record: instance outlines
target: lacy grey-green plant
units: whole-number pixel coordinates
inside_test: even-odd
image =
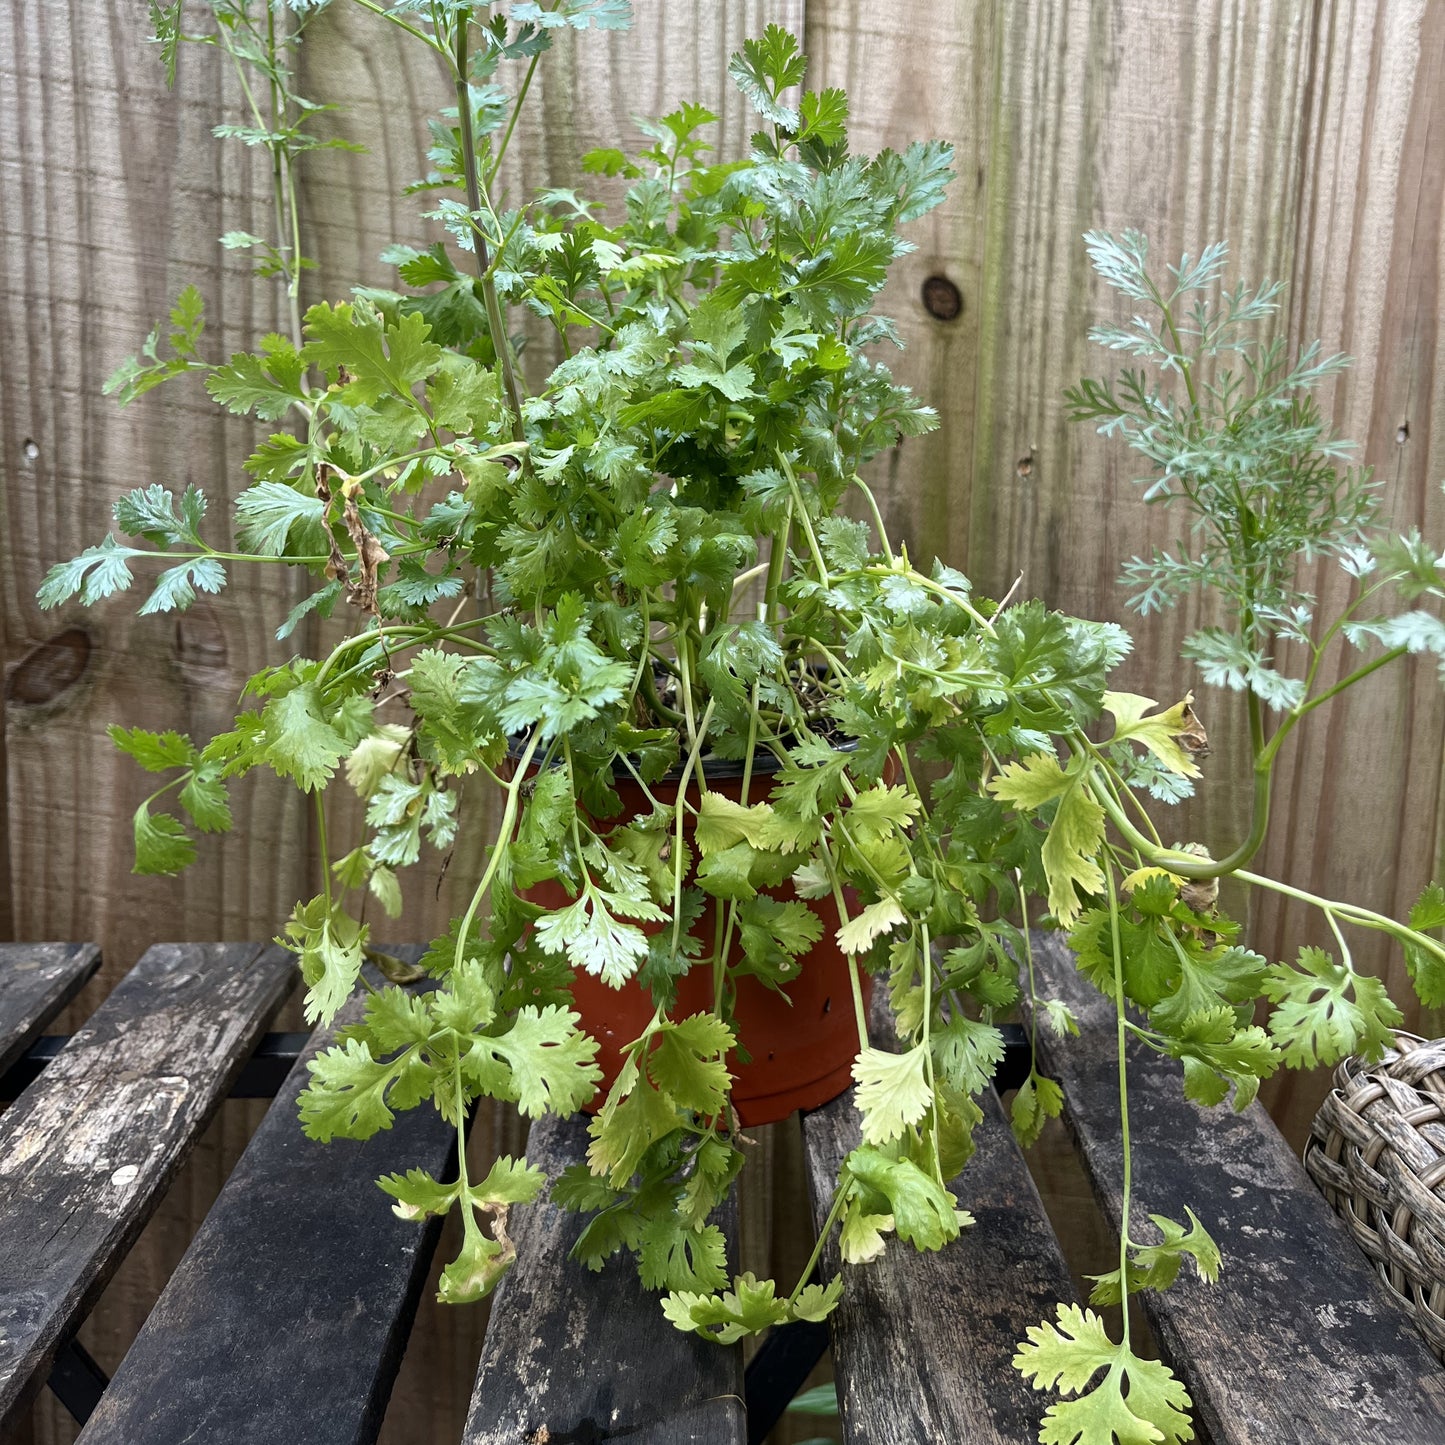
[[[229,781],[267,767],[314,799],[323,885],[284,925],[305,982],[308,1020],[329,1023],[361,980],[366,1015],[314,1061],[301,1121],[314,1139],[367,1138],[407,1108],[435,1107],[460,1130],[455,1182],[413,1171],[380,1181],[404,1218],[461,1211],[464,1243],[440,1278],[445,1301],[482,1297],[511,1263],[506,1214],[544,1188],[539,1169],[508,1157],[474,1180],[461,1143],[473,1100],[503,1098],[530,1117],[589,1104],[601,1075],[569,990],[577,973],[646,986],[656,1007],[591,1123],[588,1161],[551,1184],[552,1200],[591,1216],[573,1254],[592,1268],[626,1249],[674,1324],[723,1341],[833,1309],[845,1281],[793,1286],[728,1275],[723,1236],[709,1221],[745,1161],[729,1100],[734,985],[744,972],[785,993],[823,931],[806,899],[832,898],[853,984],[861,1142],[844,1161],[819,1247],[835,1231],[850,1266],[877,1258],[892,1235],[918,1249],[940,1249],[970,1222],[951,1191],[1004,1045],[998,1023],[1032,985],[1029,925],[1068,927],[1082,969],[1116,1005],[1127,1157],[1126,1039],[1181,1059],[1191,1098],[1243,1107],[1273,1070],[1381,1048],[1399,1015],[1377,981],[1355,972],[1344,928],[1383,929],[1401,942],[1425,1001],[1445,999],[1445,893],[1431,889],[1406,924],[1247,871],[1266,827],[1272,769],[1282,740],[1313,709],[1399,654],[1442,647],[1440,559],[1419,540],[1381,534],[1367,477],[1341,462],[1310,389],[1342,363],[1263,341],[1275,289],[1218,292],[1222,248],[1151,280],[1142,238],[1088,238],[1100,274],[1149,314],[1095,337],[1148,367],[1071,392],[1073,410],[1124,436],[1151,466],[1149,499],[1187,509],[1193,542],[1127,568],[1144,613],[1200,586],[1222,598],[1222,621],[1190,641],[1205,678],[1249,693],[1254,826],[1224,858],[1164,845],[1141,795],[1172,802],[1198,774],[1190,698],[1165,708],[1107,685],[1130,643],[1122,627],[984,599],[942,562],[920,569],[890,536],[861,472],[871,457],[936,419],[875,357],[896,331],[873,307],[909,225],[940,202],[953,158],[936,140],[866,158],[849,151],[843,93],[809,90],[797,41],[776,26],[742,47],[729,72],[760,118],[746,159],[716,160],[700,104],[642,124],[643,145],[592,151],[581,166],[626,191],[618,217],[574,189],[503,199],[498,174],[539,63],[556,33],[626,24],[622,0],[497,4],[354,0],[445,67],[455,107],[432,126],[431,174],[414,187],[449,240],[390,249],[398,286],[308,306],[294,330],[223,361],[203,359],[202,299],[191,290],[115,385],[124,400],[194,370],[218,404],[277,426],[246,461],[232,547],[216,546],[202,490],[145,486],[115,503],[116,533],[48,574],[42,604],[97,603],[158,564],[142,613],[183,609],[240,563],[303,568],[313,585],[277,633],[341,611],[353,624],[323,657],[292,656],[253,676],[232,729],[208,740],[115,727],[116,744],[166,781],[135,812],[137,872],[175,873],[196,857],[195,833],[227,830]],[[1165,1367],[1110,1339],[1098,1315],[1069,1305],[1019,1347],[1018,1368],[1067,1396],[1045,1414],[1043,1441],[1187,1440],[1189,1398]],[[283,57],[317,4],[211,0],[215,33],[182,35],[179,4],[150,7],[168,59],[183,38],[218,43],[269,87],[240,139],[271,149],[277,190],[274,239],[246,241],[291,298],[303,271],[293,163],[315,106],[294,96]],[[399,910],[398,872],[452,848],[462,793],[500,796],[500,818],[464,911],[421,961],[432,992],[369,984],[370,910]],[[1319,905],[1340,945],[1274,964],[1245,948],[1200,884],[1227,874]],[[1158,1240],[1134,1238],[1126,1205],[1119,1269],[1099,1281],[1094,1304],[1169,1285],[1186,1262],[1212,1279],[1220,1256],[1199,1221],[1154,1218]],[[1322,625],[1295,581],[1300,557],[1335,555],[1358,585],[1345,613]],[[1063,1104],[1057,1084],[1033,1071],[1012,1105],[1014,1131],[1029,1143]],[[859,969],[883,980],[902,1044],[895,1054],[868,1044]],[[336,784],[365,801],[366,835],[330,844],[325,796]],[[563,360],[530,385],[512,326],[548,327]],[[712,981],[712,1008],[683,1016],[676,985],[694,970]],[[1362,649],[1344,682],[1322,687],[1319,662],[1333,646]],[[720,762],[742,763],[741,803],[707,785]],[[618,779],[640,787],[648,810],[619,817]],[[528,895],[551,880],[571,901],[549,912]],[[1059,1033],[1076,1028],[1063,1004],[1033,1000]],[[1281,642],[1301,643],[1305,675],[1281,671]]]

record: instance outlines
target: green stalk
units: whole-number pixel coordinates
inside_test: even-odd
[[[1160,846],[1150,841],[1134,827],[1120,805],[1095,777],[1089,777],[1090,790],[1117,829],[1146,862],[1164,868],[1179,877],[1194,880],[1207,880],[1241,872],[1242,866],[1250,860],[1262,845],[1268,827],[1271,791],[1272,755],[1260,757],[1254,765],[1253,803],[1251,829],[1245,840],[1223,859],[1218,861]]]
[[[505,130],[500,143],[495,152],[487,178],[487,184],[489,191],[499,172],[502,162],[507,150],[539,62],[541,52],[539,51],[532,56],[522,84],[519,89]]]
[[[1409,649],[1400,645],[1357,669],[1319,695],[1303,703],[1287,717],[1270,741],[1265,750],[1265,755],[1271,763],[1287,734],[1304,716],[1354,685],[1369,675],[1406,655]]]
[[[1119,1261],[1122,1308],[1122,1343],[1126,1351],[1130,1346],[1129,1277],[1130,1214],[1132,1195],[1132,1160],[1128,1098],[1125,997],[1123,985],[1119,906],[1112,862],[1106,860],[1116,1008],[1116,1040],[1122,1152],[1122,1180]]]
[[[396,26],[449,60],[451,59],[445,48],[436,37],[409,23],[400,16],[375,0],[355,0],[365,9]]]
[[[1336,916],[1356,926],[1386,933],[1401,942],[1428,950],[1445,964],[1445,947],[1432,938],[1392,918],[1361,906],[1332,900],[1268,877],[1239,868],[1234,875],[1246,883],[1263,888],[1296,901],[1312,905],[1328,916]]]
[[[844,1177],[836,1186],[830,1210],[818,1232],[813,1250],[799,1275],[796,1283],[786,1302],[790,1306],[796,1302],[798,1296],[806,1286],[821,1256],[822,1251],[847,1202],[853,1180]]]
[[[477,161],[468,75],[468,43],[472,12],[468,5],[456,13],[455,64],[455,82],[466,189],[473,230],[473,252],[495,351],[501,368],[504,387],[512,415],[513,440],[524,441],[520,395],[513,365],[509,338],[506,332],[488,256],[487,244],[477,219],[483,209],[479,170]]]
[[[320,855],[323,889],[328,917],[332,914],[333,906],[330,865],[323,791],[319,789],[313,793],[317,829],[318,849]]]
[[[698,748],[694,746],[689,748],[678,784],[675,813],[672,950],[675,957],[680,943],[681,921],[679,902],[683,887],[684,829],[686,806],[686,790],[698,758]],[[714,705],[710,699],[703,713],[702,726],[704,733],[710,721]],[[705,789],[705,776],[702,780]]]
[[[527,771],[540,741],[540,733],[534,733],[516,767],[515,773],[507,788],[507,798],[492,856],[470,900],[459,929],[453,960],[454,967],[459,967],[463,961],[465,944],[476,914],[510,841],[517,817],[521,790],[527,778]]]
[[[860,1052],[869,1046],[867,1022],[856,958],[852,955],[847,955],[847,962],[849,977],[853,999]],[[823,861],[827,871],[838,915],[840,928],[850,922],[846,902],[833,857],[825,841],[822,848]]]

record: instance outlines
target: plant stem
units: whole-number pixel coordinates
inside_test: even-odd
[[[517,816],[521,789],[526,779],[529,766],[540,741],[540,732],[534,732],[517,764],[515,773],[507,789],[507,798],[492,855],[468,905],[459,928],[453,961],[454,967],[459,967],[463,960],[466,941],[480,904],[510,843]]]
[[[364,8],[396,26],[408,34],[419,40],[439,54],[450,59],[445,48],[436,37],[405,21],[401,16],[374,0],[355,0]]]
[[[1265,749],[1267,760],[1272,761],[1284,739],[1292,729],[1304,716],[1354,685],[1369,675],[1406,655],[1408,649],[1404,646],[1399,646],[1357,669],[1319,695],[1303,703],[1286,718]]]
[[[863,1002],[856,957],[848,954],[846,958],[854,1006],[860,1053],[869,1046],[866,1013]],[[827,871],[837,910],[840,928],[848,923],[849,918],[846,901],[831,850],[825,843],[823,847],[823,860]]]
[[[1119,1260],[1122,1313],[1122,1344],[1127,1351],[1130,1343],[1129,1276],[1130,1213],[1132,1193],[1132,1160],[1128,1098],[1125,1003],[1118,895],[1112,862],[1106,858],[1116,1011],[1116,1039],[1122,1151],[1122,1179]]]
[[[844,1177],[836,1186],[832,1205],[818,1233],[813,1250],[799,1275],[798,1280],[787,1299],[789,1305],[794,1304],[798,1296],[806,1286],[819,1260],[823,1249],[847,1202],[853,1182],[851,1178]]]
[[[495,151],[487,177],[487,187],[489,192],[499,172],[538,65],[541,53],[539,50],[532,56],[522,84],[519,89],[509,117],[508,123],[499,145]]]
[[[1239,868],[1234,874],[1242,881],[1319,908],[1323,913],[1337,917],[1356,926],[1386,933],[1404,943],[1427,950],[1445,963],[1445,946],[1428,936],[1387,916],[1361,906],[1328,899],[1274,879]]]
[[[468,74],[468,45],[472,11],[470,6],[464,6],[456,14],[455,61],[458,120],[469,210],[472,218],[473,252],[495,351],[501,368],[504,387],[511,412],[513,437],[518,443],[524,440],[520,396],[507,335],[488,258],[487,243],[478,220],[483,208],[479,170],[477,160]]]
[[[1091,791],[1117,829],[1148,863],[1163,867],[1177,876],[1193,880],[1206,880],[1232,874],[1242,875],[1241,866],[1250,860],[1262,845],[1268,826],[1271,790],[1272,753],[1255,760],[1254,772],[1252,821],[1249,834],[1243,842],[1223,859],[1218,861],[1160,846],[1146,838],[1131,823],[1119,804],[1097,778],[1091,776],[1089,782]]]
[[[313,793],[317,828],[318,850],[320,855],[323,890],[328,917],[332,914],[333,906],[330,865],[323,791],[319,789]]]

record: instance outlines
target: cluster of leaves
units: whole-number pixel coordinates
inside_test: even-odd
[[[142,612],[182,609],[244,562],[305,569],[314,586],[277,635],[305,635],[339,608],[356,622],[324,657],[298,657],[254,676],[233,728],[208,742],[117,728],[114,739],[146,769],[175,775],[135,813],[138,872],[175,873],[197,852],[183,817],[153,808],[170,789],[197,830],[229,827],[228,782],[264,766],[316,799],[343,775],[367,824],[284,927],[307,987],[307,1018],[329,1025],[362,982],[366,1008],[314,1062],[301,1119],[314,1138],[368,1138],[406,1108],[433,1106],[462,1130],[474,1099],[507,1099],[529,1116],[595,1107],[587,1161],[552,1184],[554,1202],[591,1215],[573,1253],[591,1269],[626,1250],[676,1326],[724,1341],[832,1310],[843,1288],[731,1278],[715,1214],[745,1160],[729,1102],[739,977],[785,993],[826,930],[849,962],[862,1035],[861,968],[886,987],[900,1039],[896,1053],[861,1042],[854,1068],[862,1140],[843,1162],[827,1226],[849,1265],[876,1259],[890,1239],[938,1250],[970,1222],[951,1191],[1004,1046],[999,1022],[1022,998],[1031,922],[1068,927],[1083,972],[1117,1006],[1122,1033],[1182,1062],[1191,1098],[1243,1107],[1273,1069],[1379,1050],[1398,1016],[1377,983],[1313,948],[1287,966],[1254,955],[1194,884],[1240,866],[1258,839],[1220,862],[1138,831],[1135,787],[1172,801],[1199,775],[1193,711],[1108,687],[1130,644],[1124,630],[1023,603],[1001,609],[941,562],[921,571],[889,543],[859,468],[935,419],[874,357],[895,328],[873,310],[907,224],[940,203],[952,156],[936,141],[868,158],[850,152],[844,94],[804,90],[805,57],[778,26],[745,43],[729,69],[761,126],[743,160],[714,160],[699,104],[643,125],[643,149],[593,151],[583,169],[626,188],[620,217],[573,190],[494,207],[495,180],[538,61],[556,32],[622,24],[621,0],[487,6],[400,0],[378,13],[451,66],[459,105],[436,124],[425,194],[452,242],[391,249],[398,285],[310,306],[293,330],[219,363],[203,360],[200,295],[182,293],[164,357],[157,337],[116,385],[123,399],[195,370],[218,405],[278,426],[245,461],[232,551],[205,540],[205,496],[150,485],[115,504],[116,532],[47,576],[42,604],[91,603],[132,586],[136,563],[162,562]],[[1186,397],[1170,398],[1138,373],[1081,387],[1074,408],[1125,434],[1198,517],[1200,549],[1151,563],[1144,610],[1187,585],[1215,588],[1231,608],[1229,626],[1193,644],[1206,675],[1286,710],[1254,760],[1263,781],[1287,730],[1335,691],[1275,671],[1273,644],[1309,628],[1291,561],[1323,551],[1415,602],[1441,594],[1445,573],[1421,540],[1375,538],[1365,478],[1345,471],[1308,392],[1336,363],[1254,350],[1251,332],[1275,302],[1271,287],[1207,302],[1223,253],[1180,264],[1168,294],[1148,280],[1142,239],[1090,238],[1096,265],[1131,298],[1162,306],[1165,322],[1100,335],[1180,378]],[[1165,1368],[1110,1342],[1093,1313],[1067,1309],[1020,1347],[1019,1368],[1070,1396],[1045,1417],[1044,1441],[1184,1440],[1188,1398]],[[370,985],[368,905],[400,910],[399,870],[450,854],[465,791],[479,781],[497,788],[503,809],[466,911],[421,960],[433,992]],[[506,1212],[542,1189],[538,1170],[508,1158],[473,1183],[462,1152],[454,1183],[413,1172],[381,1181],[403,1218],[462,1211],[464,1244],[441,1278],[443,1299],[479,1298],[511,1262]],[[1094,1303],[1170,1284],[1186,1261],[1211,1278],[1219,1255],[1193,1215],[1142,1244],[1124,1232],[1119,1270],[1099,1280]],[[650,995],[654,1015],[606,1081],[571,997],[578,976]],[[1422,997],[1445,998],[1445,894],[1432,889],[1405,925],[1332,903],[1329,922],[1388,929],[1404,943]],[[1440,624],[1423,608],[1375,619],[1354,608],[1326,636],[1403,651],[1433,647]],[[505,314],[519,308],[549,330],[561,359],[534,388],[524,384]],[[1029,1143],[1063,1104],[1058,1084],[1034,1070],[1012,1105],[1015,1133]],[[711,1008],[679,1007],[686,975],[712,981]],[[723,762],[743,767],[740,798],[709,785]],[[1228,351],[1245,357],[1244,380],[1199,365]],[[1063,1003],[1033,1000],[1061,1034],[1078,1028]],[[178,7],[157,6],[161,41],[175,51]],[[876,520],[873,529],[843,514],[852,497]],[[620,778],[646,801],[625,811]]]

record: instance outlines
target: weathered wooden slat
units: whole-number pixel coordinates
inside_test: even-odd
[[[0,1123],[0,1427],[37,1389],[56,1346],[78,1324],[147,1220],[289,987],[295,967],[289,953],[252,944],[192,944],[153,946]]]
[[[894,1240],[879,1260],[845,1269],[846,1291],[832,1319],[833,1356],[845,1439],[858,1445],[914,1445],[920,1441],[947,1441],[962,1445],[1013,1445],[1035,1439],[1045,1403],[1010,1366],[1026,1327],[1051,1314],[1056,1303],[1076,1299],[1068,1271],[1026,1165],[993,1093],[983,1100],[985,1119],[975,1132],[977,1152],[951,1188],[977,1222],[942,1252],[921,1254]],[[815,1225],[820,1227],[829,1209],[839,1161],[860,1141],[859,1123],[851,1092],[803,1118],[805,1154]],[[841,1267],[835,1238],[823,1249],[823,1275],[830,1278]]]
[[[128,1445],[173,1445],[182,1440],[218,1445],[278,1445],[295,1440],[311,1445],[361,1445],[375,1440],[411,1325],[440,1226],[402,1223],[371,1183],[382,1174],[418,1167],[442,1176],[455,1150],[456,1131],[429,1108],[401,1114],[392,1128],[363,1143],[339,1140],[326,1147],[305,1138],[297,1121],[297,1096],[308,1080],[307,1062],[363,1011],[359,995],[340,1014],[333,1029],[317,1031],[299,1059],[79,1439],[87,1445],[123,1441]],[[422,950],[394,950],[412,962]]]
[[[0,944],[0,1075],[4,1074],[21,1056],[52,1017],[75,996],[100,965],[100,951],[95,944],[38,943],[34,944]]]
[[[1187,1385],[1198,1415],[1218,1445],[1278,1445],[1278,1441],[1351,1441],[1366,1445],[1436,1445],[1445,1435],[1445,1374],[1394,1305],[1263,1109],[1256,1104],[1236,1116],[1227,1106],[1208,1111],[1184,1099],[1179,1066],[1143,1049],[1130,1055],[1130,1108],[1134,1184],[1133,1235],[1150,1237],[1149,1212],[1184,1220],[1185,1206],[1192,1208],[1219,1244],[1225,1258],[1220,1282],[1210,1287],[1189,1274],[1169,1292],[1142,1297],[1163,1354]],[[1035,964],[1040,988],[1067,1002],[1079,1020],[1082,1036],[1062,1042],[1039,1030],[1040,1065],[1065,1087],[1066,1113],[1103,1211],[1116,1229],[1120,1221],[1122,1168],[1113,1008],[1078,973],[1061,935],[1036,935]]]
[[[631,1445],[741,1445],[746,1438],[741,1347],[724,1348],[676,1330],[661,1313],[657,1296],[641,1288],[632,1259],[615,1257],[597,1274],[566,1258],[586,1219],[544,1201],[516,1213],[511,1229],[519,1254],[494,1301],[462,1445],[539,1445],[543,1442],[625,1440]],[[586,1118],[544,1118],[532,1128],[526,1156],[552,1177],[586,1154]]]

